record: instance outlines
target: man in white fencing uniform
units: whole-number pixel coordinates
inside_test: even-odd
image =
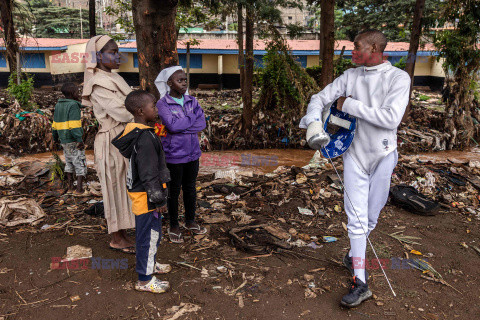
[[[323,131],[322,112],[337,99],[337,108],[356,118],[356,129],[352,144],[343,156],[344,166],[344,181],[345,187],[344,204],[348,219],[347,226],[351,249],[344,259],[344,264],[352,272],[353,280],[349,293],[342,298],[341,304],[350,308],[373,296],[367,285],[368,275],[365,270],[365,258],[367,237],[375,227],[380,213],[388,198],[391,176],[398,159],[397,148],[397,130],[409,101],[409,94],[411,79],[406,72],[392,66],[390,62],[383,60],[383,53],[388,41],[382,32],[375,30],[366,30],[357,35],[354,42],[355,47],[352,56],[353,62],[361,66],[348,70],[312,98],[308,106],[307,113],[301,120],[300,127],[307,128],[307,141],[318,136]]]

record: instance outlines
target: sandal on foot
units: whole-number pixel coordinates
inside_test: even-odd
[[[123,252],[121,253],[132,254],[136,254],[136,251],[135,246],[131,246],[122,248],[116,248],[110,245],[109,244],[109,248],[113,250]]]
[[[174,243],[184,243],[184,240],[181,232],[178,233],[174,233],[170,231],[170,227],[169,229],[168,227],[167,232],[169,236],[170,241]]]
[[[168,291],[170,287],[169,282],[167,281],[161,281],[155,277],[151,277],[153,278],[147,284],[143,285],[139,284],[139,282],[137,282],[135,286],[135,290],[156,293],[164,293]]]
[[[70,194],[74,197],[87,197],[91,195],[89,191],[88,190],[84,190],[84,192],[80,193],[76,192],[78,191],[74,191]]]
[[[195,235],[202,235],[207,233],[207,229],[205,227],[201,227],[201,226],[197,224],[195,227],[186,227],[186,226],[184,227]]]
[[[169,264],[161,264],[157,262],[156,261],[153,272],[155,274],[164,274],[169,273],[172,269],[171,265]]]

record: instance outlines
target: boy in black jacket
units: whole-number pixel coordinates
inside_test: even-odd
[[[161,142],[154,132],[154,129],[146,124],[156,120],[158,115],[154,96],[143,90],[136,90],[127,95],[125,102],[126,109],[134,115],[134,123],[128,123],[124,131],[112,140],[112,144],[117,147],[122,155],[129,159],[130,164],[127,175],[127,187],[129,196],[132,201],[132,210],[135,215],[136,235],[136,269],[139,279],[135,287],[136,290],[157,293],[166,292],[169,288],[169,282],[158,280],[153,274],[166,273],[171,270],[170,265],[156,263],[156,254],[161,238],[161,213],[166,212],[167,196],[167,184],[170,180],[170,174],[166,166],[165,157]]]

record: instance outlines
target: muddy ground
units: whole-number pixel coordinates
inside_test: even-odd
[[[185,245],[172,244],[164,237],[156,260],[173,265],[173,272],[160,278],[170,281],[173,290],[165,294],[139,293],[132,289],[136,277],[134,256],[109,250],[104,218],[89,216],[82,211],[101,197],[75,198],[63,194],[61,182],[50,183],[48,174],[37,168],[13,188],[2,188],[2,196],[13,199],[23,196],[36,199],[48,215],[35,226],[0,227],[0,319],[112,319],[342,319],[348,317],[357,319],[476,319],[480,313],[480,285],[479,253],[480,221],[478,180],[468,180],[480,173],[474,160],[445,160],[425,162],[414,156],[402,157],[393,177],[393,184],[411,183],[443,205],[434,216],[422,216],[399,208],[390,203],[385,208],[371,239],[381,259],[386,259],[386,272],[397,295],[393,296],[377,264],[369,262],[370,286],[375,298],[350,311],[338,305],[341,298],[347,291],[350,277],[340,262],[350,244],[343,224],[346,220],[341,192],[330,164],[318,159],[307,169],[281,167],[273,173],[252,176],[246,167],[235,181],[214,178],[214,174],[201,176],[197,184],[199,192],[198,217],[209,229],[208,236],[193,238],[187,235]],[[235,246],[229,234],[233,228],[263,224],[271,226],[267,235],[276,234],[275,241],[286,247],[296,244],[300,246],[281,250],[275,245],[262,246],[253,235],[239,234],[245,241],[256,242],[258,251],[244,251]],[[94,259],[104,261],[101,267],[89,260],[84,270],[72,264],[70,269],[57,269],[63,265],[52,264],[52,259],[65,256],[67,247],[81,245],[92,249]],[[441,276],[436,277],[412,268],[408,263],[418,258],[425,259]],[[392,238],[393,233],[416,237],[411,244]],[[297,207],[311,209],[313,216],[300,214]],[[89,170],[88,182],[95,187],[95,173]],[[335,242],[323,242],[323,236],[337,237]],[[433,187],[428,183],[433,177],[436,181]],[[367,258],[375,258],[370,250]],[[170,310],[176,306],[183,306],[178,310]],[[335,163],[341,171],[341,162]],[[238,200],[231,194],[241,195]],[[112,268],[111,261],[118,261]]]
[[[0,200],[33,199],[47,214],[34,225],[0,226],[0,320],[13,319],[341,319],[478,319],[480,314],[480,248],[480,215],[479,204],[480,150],[474,149],[466,156],[461,153],[442,153],[418,157],[418,151],[442,150],[441,118],[443,107],[438,93],[417,92],[410,118],[398,130],[401,157],[391,183],[412,185],[419,191],[441,204],[434,216],[423,216],[388,203],[371,238],[397,296],[393,295],[370,249],[367,254],[371,289],[375,296],[357,308],[348,310],[340,306],[339,301],[348,290],[350,276],[340,262],[349,247],[342,192],[331,165],[316,157],[305,169],[297,168],[309,163],[310,152],[302,164],[293,156],[276,158],[272,156],[301,152],[293,149],[252,152],[246,167],[242,157],[250,152],[205,153],[201,163],[203,175],[198,182],[198,220],[210,230],[207,236],[194,238],[187,234],[185,244],[177,245],[163,238],[157,257],[158,261],[172,264],[174,271],[159,278],[170,281],[173,290],[163,295],[136,292],[133,288],[136,277],[134,256],[110,250],[105,219],[91,216],[83,212],[100,199],[95,171],[90,167],[87,182],[94,195],[82,198],[67,196],[58,177],[51,183],[51,164],[45,164],[31,157],[12,161],[5,156],[48,151],[49,118],[59,93],[35,92],[44,115],[35,114],[25,120],[18,120],[0,90],[1,149]],[[242,149],[247,142],[234,135],[241,112],[238,91],[224,91],[218,100],[218,93],[197,92],[197,96],[206,110],[208,121],[206,150]],[[296,128],[287,128],[266,118],[257,120],[254,133],[257,143],[250,148],[306,148],[302,141],[304,132]],[[93,258],[77,264],[51,263],[66,256],[67,247],[81,245],[92,249]],[[261,226],[239,234],[239,238],[251,244],[249,251],[232,240],[231,229]],[[95,133],[95,121],[87,111],[84,123],[90,145]],[[430,271],[424,273],[412,267],[417,258],[430,263]],[[217,171],[223,171],[227,179],[214,178]],[[227,172],[233,158],[236,172]],[[12,130],[23,134],[17,139]],[[340,161],[335,165],[342,170]]]

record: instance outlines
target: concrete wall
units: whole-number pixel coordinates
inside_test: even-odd
[[[68,46],[67,50],[64,52],[55,53],[50,55],[49,62],[51,66],[51,71],[52,75],[57,75],[69,73],[80,73],[84,72],[84,63],[81,62],[92,58],[89,56],[85,56],[86,43],[81,44],[77,44]]]

